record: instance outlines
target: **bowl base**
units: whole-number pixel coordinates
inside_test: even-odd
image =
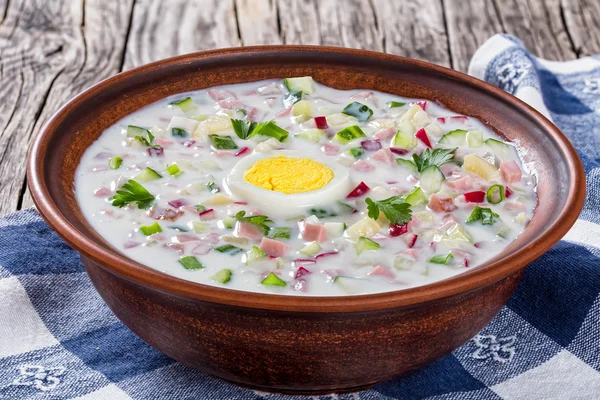
[[[316,396],[332,394],[341,394],[359,392],[369,389],[381,382],[376,382],[364,385],[343,388],[331,389],[296,389],[284,388],[268,387],[237,382],[232,380],[224,379],[226,381],[236,385],[242,387],[256,391],[275,394],[294,395],[299,395]]]

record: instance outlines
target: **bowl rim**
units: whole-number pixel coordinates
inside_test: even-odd
[[[584,204],[586,178],[583,165],[574,147],[556,126],[540,113],[524,102],[512,95],[483,81],[461,72],[424,61],[373,51],[326,46],[296,45],[266,45],[260,46],[235,47],[197,52],[160,60],[116,74],[93,85],[67,102],[44,124],[30,146],[27,161],[28,186],[35,204],[41,215],[53,229],[73,248],[102,267],[125,278],[172,295],[208,302],[255,309],[318,313],[337,313],[369,311],[411,306],[449,297],[487,286],[516,273],[548,250],[561,239],[576,221]],[[102,91],[105,86],[112,86],[143,73],[177,64],[188,64],[195,60],[247,53],[275,53],[283,51],[342,53],[351,56],[360,56],[406,64],[440,74],[511,103],[520,112],[532,119],[548,133],[566,156],[564,161],[572,178],[565,206],[550,227],[528,245],[517,249],[508,255],[463,274],[422,286],[383,293],[345,296],[304,296],[269,294],[243,291],[202,284],[174,277],[131,260],[89,238],[73,226],[54,203],[44,180],[44,162],[45,152],[52,135],[60,121],[77,105]]]

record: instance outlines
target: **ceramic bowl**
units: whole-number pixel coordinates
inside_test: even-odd
[[[576,152],[556,126],[526,104],[499,89],[461,73],[420,61],[373,52],[338,48],[299,46],[269,46],[225,49],[192,54],[160,61],[121,73],[90,88],[66,104],[46,123],[31,147],[28,163],[29,188],[42,217],[78,252],[97,291],[120,320],[146,342],[176,360],[232,382],[261,390],[294,393],[317,393],[358,390],[431,363],[459,347],[485,326],[512,295],[527,264],[549,250],[573,225],[582,207],[585,193],[585,174]],[[198,284],[172,277],[133,261],[102,239],[90,226],[79,209],[73,191],[74,172],[84,151],[106,128],[141,107],[173,94],[220,85],[311,74],[317,82],[339,89],[371,89],[405,96],[439,101],[454,111],[483,120],[501,136],[520,144],[527,164],[536,172],[539,201],[533,217],[522,235],[500,254],[484,264],[458,276],[418,288],[371,295],[319,298],[251,293]]]

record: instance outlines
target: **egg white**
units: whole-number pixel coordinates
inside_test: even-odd
[[[330,159],[313,155],[307,156],[304,152],[289,150],[281,150],[267,153],[259,153],[248,156],[239,161],[232,169],[224,181],[225,190],[235,197],[259,204],[269,216],[280,218],[290,217],[305,213],[305,210],[312,207],[329,205],[345,198],[352,186],[349,177],[348,168]],[[250,184],[244,180],[244,174],[256,161],[279,156],[285,156],[289,158],[308,158],[325,165],[333,171],[334,176],[331,181],[321,188],[308,192],[289,194],[269,190]]]

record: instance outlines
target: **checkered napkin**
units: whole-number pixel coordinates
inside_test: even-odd
[[[498,35],[487,41],[476,54],[469,72],[520,97],[551,118],[568,136],[578,149],[587,173],[588,193],[583,214],[564,240],[528,268],[516,293],[495,319],[474,338],[445,358],[421,370],[389,381],[361,393],[310,397],[314,399],[576,399],[600,399],[600,58],[587,58],[565,63],[549,62],[535,58],[514,38]],[[145,344],[118,321],[96,293],[84,271],[78,255],[50,230],[33,208],[0,219],[0,399],[214,399],[289,399],[293,397],[256,392],[241,388],[204,374],[178,363]]]

